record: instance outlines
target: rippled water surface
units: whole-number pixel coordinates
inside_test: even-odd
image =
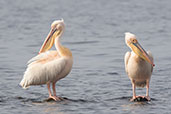
[[[147,113],[154,114],[158,113],[163,114],[171,114],[171,50],[170,46],[171,42],[171,14],[171,0],[144,0],[140,1],[134,0],[49,0],[45,1],[41,0],[17,0],[13,1],[9,0],[1,0],[0,3],[0,83],[0,113],[3,114],[10,113],[15,114],[33,113],[64,114],[120,114],[124,113],[141,114]],[[74,63],[72,71],[65,79],[59,81],[56,85],[57,89],[57,93],[59,96],[67,98],[65,101],[57,102],[48,102],[44,101],[48,96],[46,85],[40,86],[33,86],[26,90],[22,89],[18,84],[22,78],[24,72],[26,68],[27,61],[33,57],[36,56],[42,44],[50,29],[50,25],[54,20],[64,18],[66,25],[66,29],[62,39],[62,44],[71,49],[74,57]],[[124,33],[128,31],[136,34],[141,45],[147,50],[151,50],[154,56],[156,65],[152,77],[150,87],[150,94],[152,101],[143,103],[131,102],[129,100],[132,95],[131,83],[126,74],[124,68],[124,55],[129,49],[126,45],[124,39]],[[137,89],[137,94],[145,94],[145,89]]]

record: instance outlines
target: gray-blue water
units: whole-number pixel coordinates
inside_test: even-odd
[[[163,114],[171,114],[171,47],[171,1],[169,0],[84,0],[14,0],[1,0],[0,3],[0,113],[3,114],[26,114],[36,113],[45,114],[117,114],[128,114],[143,114],[145,113],[154,114],[158,113]],[[22,89],[18,84],[22,78],[24,72],[26,68],[27,61],[33,57],[36,56],[43,42],[50,30],[50,25],[54,20],[64,18],[66,26],[66,30],[62,38],[62,44],[71,49],[74,57],[74,63],[72,71],[65,79],[59,81],[56,85],[57,91],[57,95],[68,98],[70,100],[59,102],[43,102],[48,96],[48,92],[46,86],[33,86],[26,90]],[[155,66],[150,85],[150,95],[153,101],[142,103],[130,102],[129,100],[132,95],[131,83],[125,72],[124,65],[124,54],[130,50],[126,45],[124,39],[124,32],[131,32],[137,35],[138,40],[145,50],[149,50],[153,53]],[[143,89],[137,89],[137,94],[145,95],[145,88]]]

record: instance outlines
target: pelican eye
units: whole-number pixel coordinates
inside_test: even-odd
[[[133,39],[132,42],[135,43],[138,41],[135,39]]]

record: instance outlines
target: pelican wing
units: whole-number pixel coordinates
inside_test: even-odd
[[[153,57],[151,52],[149,51],[147,51],[148,56],[149,54],[150,60],[151,58],[153,62]],[[153,72],[153,66],[151,66],[151,72]]]
[[[50,51],[48,54],[47,52],[39,55],[33,58],[29,61],[30,65],[29,63],[28,67],[25,72],[22,81],[21,80],[20,85],[24,88],[26,88],[31,85],[37,85],[46,84],[47,82],[51,82],[59,80],[61,78],[60,75],[62,71],[63,71],[65,67],[67,62],[66,58],[57,56],[55,58],[54,55],[58,54],[54,51]]]
[[[124,58],[125,65],[125,69],[128,75],[128,70],[127,66],[129,59],[131,55],[131,52],[127,52],[125,55],[125,60]]]
[[[57,51],[46,51],[48,52],[41,53],[31,59],[27,62],[27,65],[31,64],[31,63],[44,61],[48,60],[49,61],[54,59],[55,58],[59,58],[59,55]]]

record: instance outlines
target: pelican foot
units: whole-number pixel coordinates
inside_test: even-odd
[[[133,97],[130,101],[136,102],[140,102],[149,101],[151,100],[149,96],[135,96],[137,97]]]
[[[148,96],[143,97],[145,98],[149,101],[152,99]]]
[[[48,100],[49,98],[49,100],[52,99],[55,101],[61,101],[63,99],[57,96],[49,96]]]
[[[133,96],[130,100],[130,101],[134,101],[137,97],[138,96]]]

